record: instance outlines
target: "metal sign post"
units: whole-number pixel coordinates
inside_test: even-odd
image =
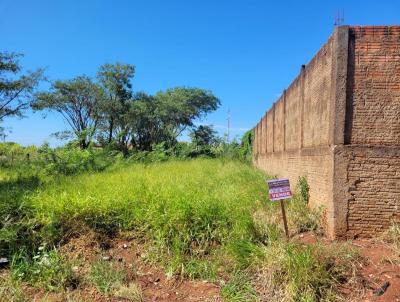
[[[271,180],[267,181],[269,189],[269,197],[271,201],[280,201],[284,226],[285,232],[287,239],[289,239],[289,232],[288,228],[286,215],[284,203],[284,200],[292,197],[292,193],[290,188],[290,184],[288,179],[273,179],[275,180]]]

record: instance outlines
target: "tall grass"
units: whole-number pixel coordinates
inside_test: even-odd
[[[182,264],[187,263],[189,267],[195,265],[202,268],[202,264],[192,262],[193,258],[200,259],[207,257],[219,247],[227,246],[229,242],[244,240],[250,243],[258,241],[257,234],[252,217],[252,213],[256,205],[261,206],[257,201],[266,201],[264,175],[245,164],[229,161],[200,159],[189,161],[172,161],[148,165],[142,164],[133,164],[101,173],[87,174],[61,179],[52,183],[29,198],[37,222],[44,226],[42,234],[47,242],[62,241],[71,228],[91,228],[97,231],[113,235],[120,230],[132,230],[152,241],[161,252],[174,257],[175,269],[182,269]]]
[[[23,272],[23,280],[28,281],[26,276],[32,276],[32,284],[41,284],[60,275],[69,277],[68,271],[53,253],[61,270],[46,272],[35,275],[30,274],[29,250],[33,257],[39,246],[57,247],[65,242],[72,236],[91,230],[106,236],[114,236],[121,232],[131,232],[147,241],[149,259],[163,264],[168,275],[176,274],[183,277],[209,279],[227,278],[228,282],[223,288],[222,293],[227,301],[257,301],[257,295],[262,292],[252,276],[256,275],[266,284],[265,276],[270,282],[276,298],[281,291],[281,301],[298,301],[297,296],[304,301],[319,301],[323,295],[335,296],[334,284],[344,273],[339,270],[333,270],[334,261],[317,247],[284,242],[278,216],[279,204],[267,202],[265,175],[245,163],[224,159],[196,159],[160,162],[150,164],[122,162],[104,171],[42,179],[8,178],[0,182],[7,194],[0,196],[0,213],[7,223],[3,223],[0,235],[3,240],[0,247],[3,254],[17,255],[18,248],[25,251],[26,261],[16,261],[14,273]],[[289,218],[294,220],[291,227],[296,231],[315,230],[318,215],[308,211],[305,202],[295,199],[292,206],[288,207]],[[105,291],[97,277],[103,274],[95,267],[92,272],[92,280]]]

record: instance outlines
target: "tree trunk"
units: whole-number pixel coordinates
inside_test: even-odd
[[[114,119],[112,118],[110,118],[109,125],[109,132],[108,143],[110,144],[112,142],[112,138],[114,123]]]
[[[89,144],[90,143],[86,142],[86,139],[82,139],[80,142],[80,147],[82,150],[87,149],[87,148]]]

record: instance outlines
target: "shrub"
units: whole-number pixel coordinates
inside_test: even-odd
[[[306,177],[302,176],[301,175],[298,179],[298,181],[296,186],[297,190],[299,193],[302,201],[306,204],[310,203],[309,202],[309,192],[310,188]]]

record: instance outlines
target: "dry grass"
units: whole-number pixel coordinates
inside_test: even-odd
[[[276,302],[291,301],[339,301],[344,298],[338,290],[341,284],[345,283],[352,286],[356,292],[358,284],[359,284],[357,270],[360,258],[358,254],[354,249],[347,245],[338,245],[326,246],[321,244],[317,244],[305,246],[301,244],[295,243],[277,242],[265,248],[265,256],[260,262],[255,265],[255,272],[253,282],[253,287],[256,288],[258,295],[260,301]]]
[[[144,298],[143,293],[140,286],[136,283],[130,283],[130,284],[126,286],[122,286],[114,292],[114,296],[118,298],[121,298],[126,299],[133,302],[143,302]]]

